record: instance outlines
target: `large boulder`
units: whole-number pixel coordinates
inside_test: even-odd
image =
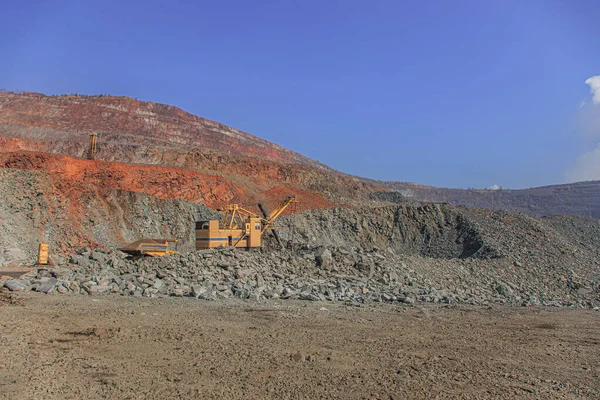
[[[333,258],[331,252],[325,247],[321,247],[315,254],[315,258],[317,262],[317,264],[320,268],[325,269],[329,268],[331,266],[333,262]]]
[[[56,278],[42,278],[41,282],[40,283],[37,288],[37,291],[40,292],[48,294],[49,293],[54,289],[58,281]]]
[[[20,291],[25,289],[27,285],[23,282],[19,280],[15,280],[9,279],[4,282],[4,287],[8,288],[11,291]]]

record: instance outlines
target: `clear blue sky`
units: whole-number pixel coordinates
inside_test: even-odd
[[[563,182],[566,171],[589,144],[579,136],[575,122],[581,101],[590,97],[584,80],[600,73],[600,3],[596,1],[481,0],[469,1],[310,1],[24,1],[3,1],[0,17],[0,88],[43,92],[49,94],[71,93],[124,95],[178,106],[189,112],[230,125],[282,145],[345,172],[378,179],[408,181],[447,187],[487,187],[493,184],[516,188]]]

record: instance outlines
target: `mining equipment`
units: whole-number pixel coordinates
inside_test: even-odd
[[[97,133],[93,133],[89,135],[90,137],[90,145],[88,153],[88,159],[93,160],[96,158],[97,149],[96,145],[97,141]]]
[[[271,231],[281,246],[282,244],[274,224],[275,220],[280,216],[286,208],[297,201],[294,196],[290,196],[281,201],[268,215],[261,204],[257,205],[263,214],[263,218],[237,204],[233,204],[228,206],[223,210],[224,214],[222,220],[196,221],[196,250],[207,249],[222,246],[228,246],[247,249],[261,247],[261,238],[266,231]]]
[[[154,257],[158,256],[161,257],[170,254],[176,254],[177,252],[178,240],[174,239],[144,239],[128,244],[121,248],[119,250],[135,257],[150,256]]]
[[[39,243],[38,255],[37,264],[40,265],[47,265],[49,262],[49,245],[45,243],[41,243],[40,245]]]

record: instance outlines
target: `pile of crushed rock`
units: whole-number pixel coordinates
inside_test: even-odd
[[[600,306],[600,286],[599,281],[580,276],[574,270],[547,267],[543,265],[524,265],[520,262],[503,258],[485,259],[436,259],[413,255],[400,254],[391,249],[348,247],[310,247],[306,245],[297,250],[254,251],[226,248],[199,251],[154,258],[132,259],[122,252],[84,249],[70,257],[69,263],[61,268],[41,268],[15,279],[7,280],[3,285],[11,290],[32,290],[45,293],[100,295],[117,295],[155,298],[164,296],[189,297],[205,300],[232,298],[260,300],[267,299],[292,299],[343,302],[354,305],[372,302],[402,303],[411,304],[419,302],[472,304],[477,305],[494,304],[564,306],[591,308]]]

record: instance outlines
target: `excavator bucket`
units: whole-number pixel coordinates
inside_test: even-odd
[[[163,256],[169,254],[173,254],[177,253],[177,248],[178,240],[172,239],[144,239],[128,244],[118,250],[134,256]]]

